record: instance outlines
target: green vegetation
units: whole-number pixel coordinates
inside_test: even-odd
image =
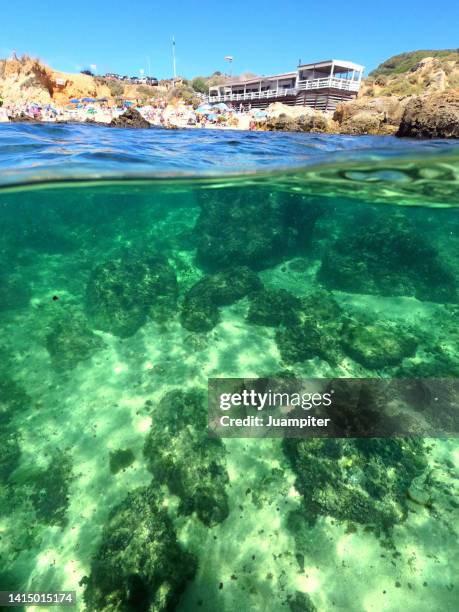
[[[192,80],[191,84],[193,89],[197,92],[202,93],[207,93],[208,89],[208,87],[204,78],[202,77],[197,77]]]
[[[393,56],[385,61],[369,74],[370,77],[376,77],[382,75],[395,75],[404,73],[411,70],[423,59],[427,57],[433,57],[442,59],[448,61],[459,61],[459,49],[450,49],[448,50],[421,50],[403,53]]]

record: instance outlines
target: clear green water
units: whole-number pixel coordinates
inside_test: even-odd
[[[77,590],[78,609],[105,610],[301,611],[456,610],[457,606],[458,445],[456,439],[296,441],[266,440],[209,441],[205,430],[207,377],[259,377],[280,374],[301,377],[458,377],[459,200],[453,159],[440,163],[410,161],[355,166],[337,165],[305,174],[197,180],[137,181],[32,185],[0,192],[0,369],[0,589]]]

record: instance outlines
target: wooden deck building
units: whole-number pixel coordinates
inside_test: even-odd
[[[209,88],[208,103],[225,102],[237,107],[241,105],[246,109],[248,106],[262,108],[277,100],[289,105],[301,105],[308,106],[325,111],[333,111],[339,102],[352,99],[357,96],[361,83],[364,67],[352,62],[337,60],[328,60],[309,64],[300,64],[295,71],[269,76],[264,76],[243,80],[235,80],[225,84]]]

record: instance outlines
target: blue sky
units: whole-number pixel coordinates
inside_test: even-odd
[[[28,53],[41,59],[58,70],[75,71],[95,63],[98,74],[110,71],[133,75],[142,69],[159,78],[172,77],[171,40],[174,34],[176,41],[177,73],[187,77],[210,74],[216,70],[228,71],[224,56],[233,55],[233,74],[250,71],[260,75],[293,70],[299,59],[305,62],[334,58],[351,60],[365,65],[368,71],[390,56],[403,51],[425,49],[455,48],[459,46],[459,3],[452,0],[367,0],[315,0],[185,0],[148,0],[64,0],[60,2],[45,0],[16,0],[2,3],[0,18],[0,58],[9,55],[14,48],[18,54]]]

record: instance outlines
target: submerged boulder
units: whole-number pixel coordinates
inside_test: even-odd
[[[91,273],[86,290],[86,311],[94,326],[99,329],[121,337],[130,337],[151,318],[159,320],[167,319],[176,309],[178,286],[175,273],[165,257],[154,254],[127,254],[98,265]]]
[[[416,227],[403,218],[382,215],[375,223],[344,232],[325,253],[318,275],[319,281],[328,288],[354,293],[363,293],[387,296],[411,296],[424,300],[442,303],[458,303],[457,281],[453,274],[439,258],[436,250],[425,238]]]
[[[91,562],[91,573],[82,580],[85,585],[84,600],[88,611],[99,612],[112,612],[116,610],[148,610],[158,612],[164,612],[175,608],[188,581],[193,577],[196,570],[196,560],[183,550],[177,541],[175,530],[166,510],[156,492],[151,488],[140,488],[129,494],[111,513],[102,535],[102,541]]]
[[[200,196],[201,213],[196,223],[194,233],[197,249],[197,261],[200,266],[211,272],[222,270],[238,265],[243,265],[255,270],[265,269],[282,261],[287,255],[306,251],[310,244],[311,236],[316,220],[321,213],[321,209],[315,201],[295,194],[274,192],[259,188],[257,189],[226,188],[218,190],[203,192]]]
[[[150,123],[143,117],[139,111],[131,107],[128,109],[118,117],[113,118],[108,125],[111,127],[136,128],[150,128]]]
[[[61,370],[70,369],[76,366],[80,362],[89,358],[98,350],[104,346],[104,341],[90,329],[86,320],[82,315],[71,314],[63,317],[56,321],[52,327],[51,331],[46,335],[46,347],[50,355],[54,368]]]
[[[185,515],[195,512],[200,520],[209,527],[221,522],[226,518],[229,512],[226,490],[229,480],[226,470],[225,449],[220,439],[209,438],[207,431],[207,413],[203,396],[198,390],[187,391],[171,391],[164,396],[152,415],[152,426],[145,442],[144,453],[148,468],[153,475],[154,482],[167,485],[171,493],[180,497],[179,511]]]
[[[298,533],[304,524],[312,523],[320,516],[330,516],[340,521],[348,521],[364,525],[380,534],[405,519],[408,511],[407,492],[411,483],[427,466],[423,439],[412,439],[357,438],[353,439],[284,439],[283,450],[296,476],[295,487],[302,496],[303,508],[291,515],[289,528]]]
[[[29,303],[31,296],[31,292],[29,287],[25,280],[16,275],[8,275],[0,274],[0,311],[7,310],[13,310],[26,307]]]
[[[36,470],[29,482],[26,482],[31,489],[31,501],[34,507],[38,520],[50,525],[57,525],[62,527],[67,524],[67,509],[69,505],[69,491],[71,482],[73,479],[71,457],[65,452],[57,450],[52,454],[47,467],[43,469]]]
[[[377,322],[365,324],[349,321],[344,325],[341,339],[342,345],[346,353],[366,368],[375,369],[400,365],[404,358],[414,356],[418,344],[416,338],[393,323],[385,322]]]
[[[323,290],[318,290],[301,299],[301,307],[290,320],[288,324],[283,324],[276,333],[275,339],[283,361],[288,364],[299,362],[318,357],[333,365],[339,362],[341,355],[339,339],[343,323],[343,311],[330,293]]]
[[[302,303],[300,299],[284,289],[275,290],[271,289],[263,289],[251,295],[250,300],[250,306],[246,321],[253,324],[267,326],[276,327],[282,324],[287,325],[294,324],[298,321],[299,313],[302,307]]]
[[[6,375],[2,375],[0,378],[0,429],[8,424],[13,418],[26,410],[31,405],[31,399],[19,384]]]
[[[17,432],[13,432],[3,426],[0,430],[0,485],[3,481],[7,481],[10,475],[17,466],[18,465],[21,452],[19,444],[19,436]]]
[[[185,295],[180,315],[182,326],[191,331],[199,332],[210,331],[219,321],[219,308],[232,304],[246,296],[263,288],[258,275],[245,266],[238,266],[217,274],[205,276],[195,283]]]
[[[412,100],[406,105],[397,134],[400,137],[429,138],[459,138],[459,91],[450,90],[450,91],[419,96]]]

